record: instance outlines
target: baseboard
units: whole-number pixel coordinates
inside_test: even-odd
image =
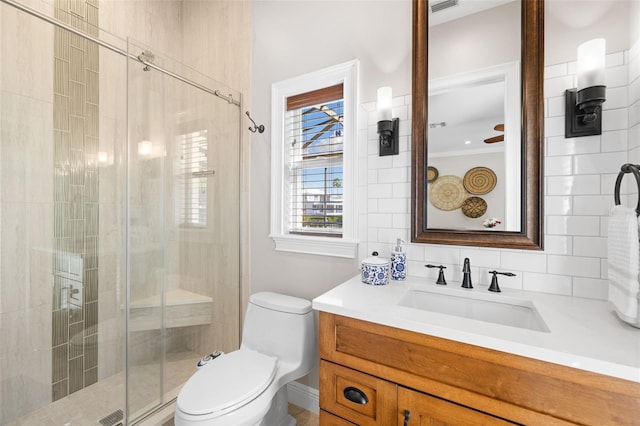
[[[289,402],[306,410],[319,415],[319,392],[317,389],[307,386],[296,381],[293,381],[287,384],[287,397]]]

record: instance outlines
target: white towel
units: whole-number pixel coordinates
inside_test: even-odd
[[[608,258],[609,300],[620,318],[624,321],[636,326],[640,325],[639,309],[640,277],[640,259],[639,220],[634,209],[618,205],[611,208],[608,226]]]

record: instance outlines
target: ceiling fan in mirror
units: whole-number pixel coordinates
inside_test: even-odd
[[[484,140],[485,143],[490,144],[504,141],[504,134],[496,136],[485,139]],[[502,132],[504,132],[504,124],[496,124],[498,125],[494,126],[494,130]]]

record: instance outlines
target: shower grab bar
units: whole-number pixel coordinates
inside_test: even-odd
[[[212,90],[202,85],[149,62],[142,59],[142,58],[85,33],[69,25],[26,6],[12,0],[0,0],[0,2],[4,3],[35,17],[61,28],[95,43],[113,52],[137,61],[160,72],[175,78],[183,82],[206,92],[222,99],[233,105],[241,106],[240,101],[233,99],[232,95],[227,96],[223,95],[217,90]]]
[[[629,173],[633,174],[636,180],[638,187],[638,203],[636,209],[635,209],[637,216],[640,216],[640,165],[636,165],[629,163],[627,163],[621,166],[621,170],[618,175],[615,184],[614,197],[615,205],[620,205],[620,188],[622,180],[625,174]]]

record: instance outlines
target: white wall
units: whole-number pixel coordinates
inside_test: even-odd
[[[267,132],[253,135],[251,142],[251,285],[252,291],[268,290],[279,291],[303,297],[312,298],[352,276],[358,272],[358,260],[278,252],[274,251],[274,243],[269,237],[270,185],[270,98],[271,84],[285,79],[357,58],[360,62],[360,100],[371,101],[375,99],[377,87],[390,84],[396,93],[411,93],[411,4],[410,0],[358,1],[281,1],[258,0],[252,2],[252,99],[251,110],[253,117],[267,125]]]

